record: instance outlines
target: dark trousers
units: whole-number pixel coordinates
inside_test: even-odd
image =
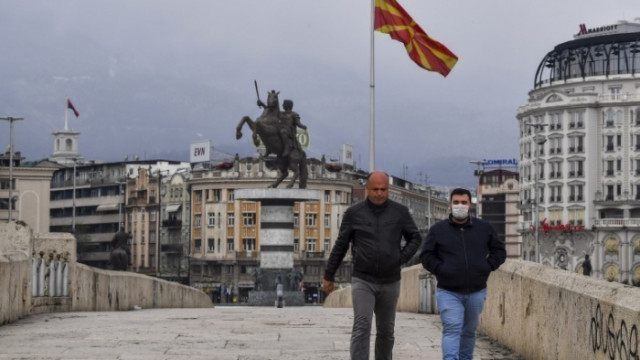
[[[400,291],[400,281],[388,284],[376,284],[357,278],[352,278],[352,298],[354,314],[354,320],[351,339],[350,352],[352,360],[369,360],[369,347],[373,313],[375,314],[376,324],[375,360],[391,360],[394,341],[394,332],[396,307]]]

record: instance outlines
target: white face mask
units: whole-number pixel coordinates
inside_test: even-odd
[[[463,220],[469,217],[469,208],[467,205],[459,204],[455,204],[451,206],[452,215],[455,219],[459,220]]]

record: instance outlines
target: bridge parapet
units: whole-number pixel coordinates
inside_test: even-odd
[[[638,359],[640,354],[640,288],[594,278],[526,261],[509,259],[489,277],[487,298],[481,318],[479,331],[527,359]],[[401,292],[397,307],[398,311],[436,313],[435,298],[436,281],[420,265],[404,268],[402,274]],[[351,291],[349,287],[334,292],[325,299],[324,307],[352,307]]]
[[[75,261],[76,245],[75,238],[69,233],[50,233],[33,236],[31,230],[25,225],[18,222],[0,223],[0,293],[9,295],[0,297],[0,325],[14,321],[24,316],[35,313],[67,311],[96,311],[129,310],[136,306],[143,308],[199,308],[214,307],[208,295],[198,289],[176,283],[131,272],[103,270],[80,264]]]

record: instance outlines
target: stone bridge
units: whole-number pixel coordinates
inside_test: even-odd
[[[137,274],[94,269],[75,262],[75,240],[68,234],[44,234],[33,237],[29,229],[16,223],[0,224],[0,326],[0,358],[114,358],[319,359],[348,359],[349,326],[352,321],[350,291],[344,288],[326,298],[324,306],[277,309],[231,307],[214,309],[207,295],[197,289]],[[487,302],[481,320],[481,336],[477,348],[476,359],[639,359],[640,289],[621,284],[608,282],[519,260],[509,260],[490,277]],[[418,265],[403,270],[395,352],[400,359],[439,358],[439,321],[434,300],[435,280]]]

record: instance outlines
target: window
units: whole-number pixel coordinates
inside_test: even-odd
[[[306,215],[305,222],[306,226],[311,227],[316,227],[317,225],[317,214],[315,213],[307,213]]]
[[[608,137],[607,135],[605,140],[606,146],[606,151],[613,151],[614,149],[614,136],[610,135]]]
[[[314,238],[308,238],[310,239],[306,239],[306,251],[309,252],[315,252],[316,250],[316,239]]]
[[[621,91],[621,87],[611,87],[609,90],[611,98],[611,100],[619,100],[623,97],[620,96],[622,95]]]
[[[195,252],[199,252],[201,251],[202,241],[201,239],[195,239],[195,245],[194,243]]]
[[[242,239],[243,245],[243,250],[246,251],[254,251],[255,249],[256,242],[254,238],[244,238]]]
[[[156,221],[156,211],[151,211],[149,214],[149,221],[153,222]]]
[[[149,235],[149,243],[151,244],[155,244],[156,242],[156,233],[154,232],[150,232]]]
[[[553,113],[555,114],[550,114],[550,130],[558,130],[562,129],[562,115],[559,113]]]
[[[299,250],[299,240],[298,238],[294,238],[294,252],[298,252]]]
[[[202,191],[195,191],[194,194],[194,201],[197,205],[198,204],[202,202]]]
[[[325,214],[324,217],[324,226],[325,228],[329,228],[330,226],[330,214]]]
[[[550,193],[549,202],[561,202],[562,200],[562,185],[553,185],[549,187]]]
[[[584,160],[570,160],[569,163],[569,177],[582,177],[583,175]]]
[[[606,171],[605,174],[607,176],[613,176],[614,174],[614,161],[612,160],[607,160],[605,164]]]
[[[144,231],[141,231],[141,244],[143,244],[144,246],[146,238],[145,233]]]
[[[294,214],[294,227],[299,227],[299,214],[300,213],[296,212]]]
[[[256,224],[256,213],[252,212],[244,212],[243,215],[243,225],[246,226],[255,226]]]
[[[215,202],[220,202],[221,196],[221,189],[213,189],[212,192],[213,192],[212,201]]]
[[[228,191],[227,189],[227,201],[231,202],[234,201],[234,190],[229,189]]]
[[[207,252],[214,252],[215,248],[215,239],[211,238],[210,238],[208,239],[207,240]]]
[[[325,252],[329,252],[330,250],[330,239],[325,239],[324,242],[324,250]]]
[[[583,197],[583,185],[581,184],[571,184],[573,185],[569,185],[569,201],[574,202],[580,202],[584,200]]]
[[[330,192],[329,190],[325,190],[324,195],[324,199],[325,203],[330,203]]]
[[[227,215],[227,226],[234,226],[234,213],[232,212],[228,212]]]
[[[234,251],[234,239],[232,238],[227,238],[227,250],[230,251]]]
[[[202,215],[200,214],[196,214],[194,220],[194,224],[195,228],[200,228],[201,226],[201,221]]]
[[[584,127],[584,111],[572,111],[574,112],[569,112],[569,128],[571,129],[575,128],[579,129]]]
[[[215,227],[216,220],[215,215],[215,213],[211,212],[207,214],[208,218],[208,226],[211,227]]]

